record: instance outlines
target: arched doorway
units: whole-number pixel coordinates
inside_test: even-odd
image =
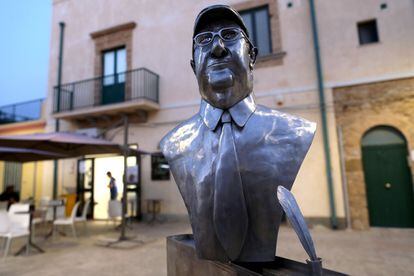
[[[362,156],[366,187],[370,224],[371,226],[394,227],[414,227],[414,202],[412,180],[407,158],[408,154],[405,137],[395,128],[384,126],[379,126],[369,130],[363,137],[361,145],[362,147]]]

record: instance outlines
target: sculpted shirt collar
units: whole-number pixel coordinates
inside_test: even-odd
[[[246,123],[255,110],[256,109],[256,105],[253,98],[252,93],[248,96],[233,106],[228,110],[233,120],[239,127],[243,127]],[[214,107],[204,100],[202,99],[199,113],[205,124],[210,130],[214,131],[224,111],[224,110]]]

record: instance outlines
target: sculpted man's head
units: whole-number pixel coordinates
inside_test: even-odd
[[[196,20],[193,38],[193,60],[190,62],[197,79],[200,93],[203,99],[213,106],[222,109],[227,109],[246,97],[252,92],[253,86],[253,68],[256,58],[257,50],[251,42],[248,36],[248,32],[239,14],[228,6],[222,5],[216,5],[207,8],[201,11]]]

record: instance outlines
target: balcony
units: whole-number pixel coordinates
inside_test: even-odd
[[[29,101],[0,107],[0,125],[6,124],[23,122],[28,121],[38,120],[41,118],[42,108],[43,99],[39,99],[35,100]]]
[[[84,120],[94,120],[99,119],[103,116],[107,118],[119,116],[121,114],[132,114],[136,113],[145,115],[149,111],[154,111],[159,109],[158,99],[159,91],[159,76],[155,73],[145,68],[140,68],[121,73],[110,75],[64,84],[59,87],[54,87],[54,106],[53,110],[55,118],[70,119],[81,121]]]

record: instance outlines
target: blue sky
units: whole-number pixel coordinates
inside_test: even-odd
[[[0,67],[0,106],[8,104],[26,101],[45,97],[47,92],[48,66],[51,24],[51,15],[52,7],[51,0],[0,0],[0,54],[1,58]]]

